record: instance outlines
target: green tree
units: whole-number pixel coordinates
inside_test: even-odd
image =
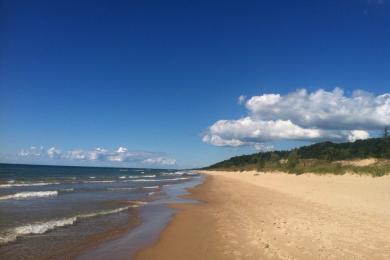
[[[390,159],[390,140],[388,127],[385,127],[384,132],[383,139],[384,137],[383,146],[383,157],[389,159]]]
[[[295,150],[291,151],[288,157],[287,164],[287,168],[288,170],[292,170],[296,168],[299,163],[299,157],[298,153],[296,149],[293,149]]]
[[[260,156],[257,160],[257,162],[256,167],[257,171],[262,171],[264,169],[265,165],[265,160]]]
[[[272,152],[270,156],[270,161],[274,167],[278,167],[279,169],[280,165],[280,157],[277,153],[273,152]]]
[[[389,139],[389,130],[387,126],[384,128],[384,133],[383,138],[387,140]]]

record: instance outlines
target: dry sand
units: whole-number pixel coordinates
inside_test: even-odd
[[[360,167],[368,166],[374,164],[378,162],[378,159],[374,158],[366,158],[368,159],[351,160],[345,160],[337,161],[337,162],[342,164],[343,165],[350,165]]]
[[[390,176],[374,178],[368,176],[348,175],[341,176],[329,175],[322,176],[307,174],[298,176],[281,173],[261,173],[255,177],[255,172],[234,173],[230,172],[203,172],[208,175],[206,182],[192,190],[192,196],[204,202],[196,205],[172,205],[180,210],[168,227],[163,231],[157,244],[138,253],[135,259],[292,259],[390,259]]]

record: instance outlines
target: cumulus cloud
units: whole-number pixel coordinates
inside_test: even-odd
[[[354,91],[351,96],[346,96],[340,88],[336,88],[331,92],[320,89],[311,93],[304,89],[297,90],[284,96],[280,94],[265,94],[252,97],[245,101],[245,106],[248,110],[248,116],[235,120],[220,120],[211,125],[203,137],[203,141],[218,146],[230,146],[257,145],[264,142],[280,140],[296,140],[319,141],[329,140],[336,141],[354,141],[358,139],[365,139],[369,137],[369,131],[382,129],[390,124],[390,93],[377,96],[364,91]]]
[[[115,150],[111,150],[102,148],[90,149],[92,150],[77,149],[69,150],[64,152],[54,147],[52,147],[46,150],[42,147],[38,148],[33,146],[28,149],[22,149],[18,155],[23,158],[34,159],[39,158],[59,159],[73,161],[98,162],[121,163],[131,163],[149,165],[158,165],[171,166],[176,164],[176,160],[171,158],[167,158],[164,153],[137,151],[130,151],[125,147],[120,147]]]
[[[364,129],[369,130],[382,128],[390,123],[390,93],[382,95],[376,96],[370,93],[362,91],[354,91],[351,97],[347,97],[339,87],[330,92],[321,89],[309,94],[305,89],[298,90],[285,96],[278,94],[266,94],[250,98],[245,105],[253,117],[264,120],[273,120],[277,119],[284,120],[290,120],[295,124],[304,127],[326,129],[342,129],[349,130]]]
[[[47,155],[51,158],[57,158],[61,157],[61,151],[55,148],[56,147],[52,147],[47,150]]]
[[[45,152],[43,146],[38,147],[36,146],[31,146],[30,148],[26,149],[22,149],[18,154],[19,156],[28,157],[39,157],[45,154],[43,153]]]
[[[151,164],[168,165],[172,165],[176,164],[176,160],[168,158],[160,157],[157,157],[153,158],[149,158],[143,161],[143,162],[147,164]]]

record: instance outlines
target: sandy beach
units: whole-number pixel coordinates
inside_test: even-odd
[[[136,259],[390,259],[390,176],[375,178],[369,176],[349,175],[338,176],[305,174],[299,176],[282,173],[228,172],[216,172],[206,171],[207,179],[203,184],[191,190],[191,197],[202,202],[198,204],[177,204],[171,206],[179,210],[168,226],[162,233],[157,243],[137,253]]]

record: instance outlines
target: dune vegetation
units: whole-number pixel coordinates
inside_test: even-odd
[[[324,142],[298,148],[288,151],[279,151],[261,152],[249,155],[237,156],[210,166],[206,169],[213,170],[224,170],[235,171],[256,170],[261,172],[268,171],[282,171],[296,174],[309,173],[328,174],[326,173],[339,174],[351,173],[364,174],[368,174],[374,176],[381,176],[390,173],[390,137],[386,128],[382,138],[374,138],[352,142],[340,143]]]

